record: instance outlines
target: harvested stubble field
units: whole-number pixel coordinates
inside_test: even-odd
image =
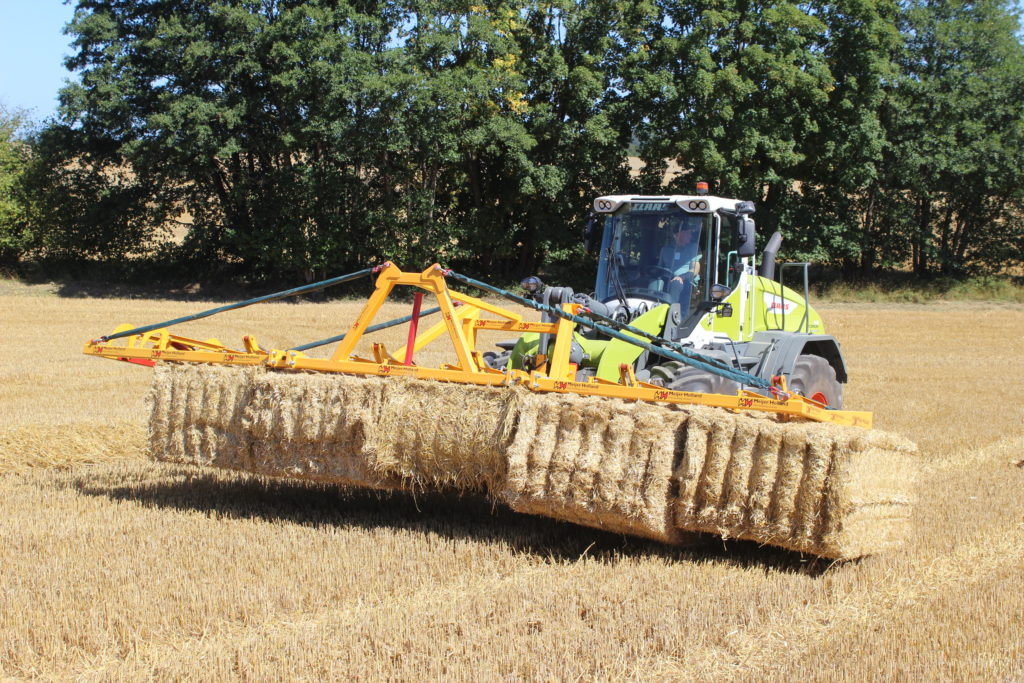
[[[1024,412],[1020,400],[1024,363],[1024,306],[969,303],[877,306],[856,304],[820,306],[852,369],[847,405],[875,411],[878,426],[915,440],[926,460],[911,536],[902,551],[838,565],[749,543],[711,540],[701,547],[680,549],[502,510],[480,499],[355,491],[149,462],[144,451],[149,369],[83,357],[81,343],[121,322],[147,322],[195,311],[198,305],[169,301],[58,298],[10,287],[0,298],[0,401],[5,419],[0,431],[0,678],[108,679],[434,679],[471,680],[950,679],[1017,680],[1024,676],[1024,466]],[[194,323],[181,333],[235,342],[252,332],[265,344],[283,346],[324,336],[351,319],[358,304],[270,304]],[[383,337],[390,349],[402,345],[404,328]],[[401,316],[407,305],[383,311]]]

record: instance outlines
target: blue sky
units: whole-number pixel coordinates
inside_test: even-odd
[[[62,30],[73,14],[73,7],[63,4],[62,0],[0,0],[0,102],[7,108],[29,110],[30,118],[39,121],[54,114],[57,106],[56,96],[65,79],[71,76],[62,63],[64,57],[70,54],[69,37],[64,35]]]

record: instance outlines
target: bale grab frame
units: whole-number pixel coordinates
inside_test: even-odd
[[[84,354],[152,366],[157,361],[269,367],[276,370],[309,371],[358,375],[393,376],[489,386],[522,386],[534,392],[574,393],[656,403],[711,406],[737,411],[749,410],[774,413],[786,418],[799,418],[842,425],[871,428],[873,415],[868,412],[833,410],[810,399],[786,391],[784,377],[770,384],[767,395],[742,389],[735,396],[669,390],[663,387],[637,380],[630,365],[622,364],[618,383],[591,377],[577,382],[577,366],[569,361],[574,331],[577,325],[598,329],[601,333],[636,344],[658,355],[700,367],[700,356],[692,352],[686,355],[660,344],[649,345],[633,333],[606,328],[585,317],[588,311],[579,304],[563,304],[560,308],[544,307],[434,265],[420,273],[403,271],[390,262],[371,269],[145,327],[119,326],[110,334],[85,343]],[[375,289],[352,326],[342,335],[288,349],[263,350],[252,336],[243,337],[243,349],[231,349],[215,339],[201,341],[171,334],[166,327],[230,310],[315,290],[377,272]],[[553,335],[550,356],[538,367],[529,372],[513,369],[499,370],[489,367],[475,345],[478,331],[528,332]],[[527,322],[521,314],[450,289],[445,281],[447,276],[539,309],[557,318],[557,322]],[[405,322],[410,324],[409,343],[392,355],[381,342],[372,344],[372,359],[355,355],[354,350],[364,334]],[[370,325],[396,286],[417,287],[412,315],[384,323]],[[451,341],[458,361],[435,369],[414,364],[415,353],[445,334]],[[304,350],[338,342],[330,358],[307,357]],[[438,311],[442,320],[418,334],[419,319]],[[420,309],[424,292],[435,297],[438,305],[429,311]],[[110,344],[114,339],[124,339],[123,344]]]

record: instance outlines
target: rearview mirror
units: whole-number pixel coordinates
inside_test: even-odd
[[[741,215],[737,217],[737,227],[735,249],[739,257],[751,257],[755,255],[756,251],[755,247],[756,231],[754,220],[749,215]]]

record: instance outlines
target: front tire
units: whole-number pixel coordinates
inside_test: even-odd
[[[735,395],[740,386],[736,382],[705,371],[676,361],[670,361],[651,368],[651,377],[666,388],[675,391],[679,391],[731,395]]]
[[[841,409],[843,401],[843,386],[837,380],[835,370],[823,357],[811,355],[799,355],[795,363],[793,370],[788,378],[787,385],[790,391],[823,403],[831,408]]]

